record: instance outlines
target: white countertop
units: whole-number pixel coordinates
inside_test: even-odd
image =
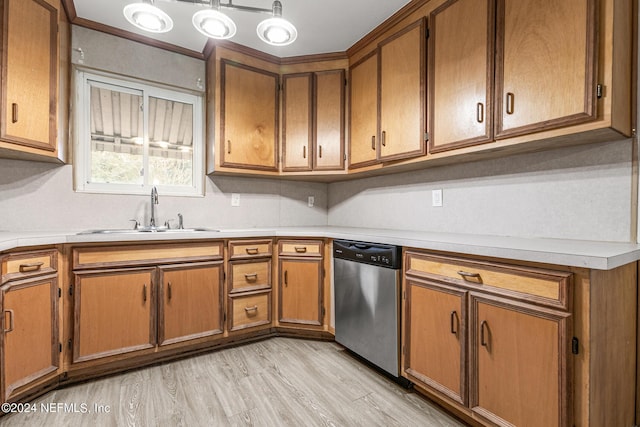
[[[323,226],[317,227],[287,227],[232,229],[225,229],[218,232],[195,232],[99,234],[77,234],[80,230],[53,231],[11,232],[0,231],[0,252],[21,247],[74,243],[119,242],[183,240],[276,237],[323,237],[337,239],[357,240],[423,249],[517,260],[605,270],[612,269],[640,259],[640,245],[632,243],[599,242],[572,240],[523,238],[398,230]]]

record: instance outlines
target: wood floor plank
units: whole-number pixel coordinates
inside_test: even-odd
[[[137,370],[53,391],[31,402],[38,407],[54,408],[56,413],[44,412],[13,414],[0,418],[0,427],[18,427],[97,426],[101,427],[252,426],[310,426],[384,426],[459,427],[464,425],[412,391],[403,388],[357,360],[337,343],[288,338],[275,338]],[[83,405],[91,412],[86,414],[69,410]]]

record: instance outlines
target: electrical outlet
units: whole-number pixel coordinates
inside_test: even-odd
[[[239,207],[240,205],[240,194],[236,193],[232,193],[231,200],[231,206],[234,207]]]
[[[442,189],[437,189],[439,190],[432,190],[432,206],[435,207],[442,207],[443,205],[443,193]]]
[[[308,207],[314,207],[315,201],[315,197],[313,196],[308,196]]]

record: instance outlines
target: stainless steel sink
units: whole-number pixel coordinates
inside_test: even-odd
[[[88,234],[126,234],[149,233],[154,233],[158,232],[165,233],[183,233],[206,232],[219,232],[220,230],[201,227],[197,228],[175,229],[151,227],[143,227],[145,228],[131,229],[100,229],[88,230],[77,233],[81,235]]]

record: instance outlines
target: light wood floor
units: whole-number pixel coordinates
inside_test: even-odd
[[[434,426],[460,426],[464,425],[414,393],[402,388],[356,360],[335,343],[283,338],[274,338],[263,341],[147,368],[54,391],[34,401],[37,406],[67,404],[67,411],[86,409],[94,413],[96,404],[109,408],[111,412],[84,414],[71,412],[45,413],[14,414],[0,418],[0,426],[145,426]]]

